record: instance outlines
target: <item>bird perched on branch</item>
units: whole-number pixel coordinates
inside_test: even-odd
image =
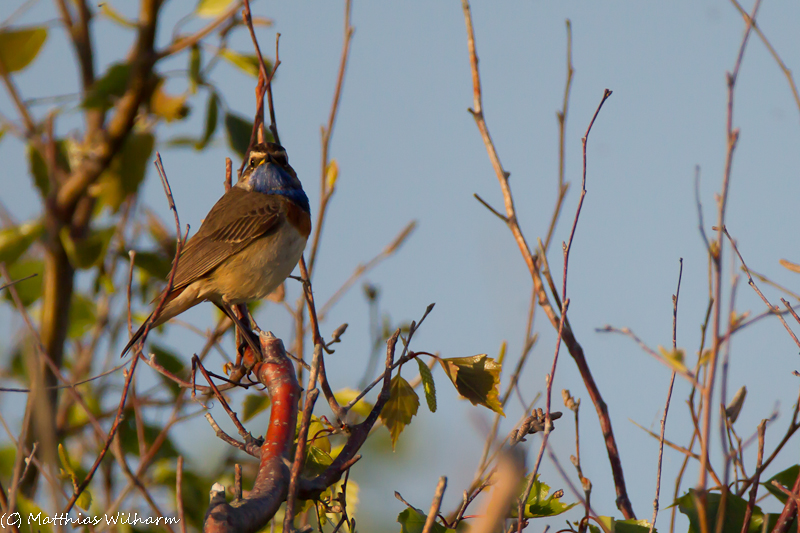
[[[247,165],[236,183],[216,203],[206,217],[197,233],[187,241],[180,254],[173,285],[158,316],[151,315],[132,337],[122,352],[123,357],[142,336],[149,321],[152,329],[205,300],[215,303],[236,322],[230,306],[265,298],[288,277],[301,257],[311,228],[310,209],[308,199],[283,147],[274,143],[260,143],[250,150]]]

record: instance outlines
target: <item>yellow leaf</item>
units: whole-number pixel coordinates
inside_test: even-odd
[[[21,70],[30,64],[39,52],[47,37],[47,29],[44,27],[34,27],[30,28],[13,30],[0,30],[0,58],[7,72],[9,73]]]
[[[328,190],[332,190],[335,186],[338,176],[339,169],[337,161],[334,159],[328,163],[326,170],[326,185]]]
[[[222,57],[247,74],[257,78],[259,74],[259,59],[254,55],[242,54],[226,48],[222,48],[219,52]],[[268,74],[271,68],[269,64],[266,64]]]
[[[100,13],[105,16],[122,26],[129,28],[136,29],[137,27],[136,23],[132,22],[125,18],[117,11],[107,2],[103,2],[99,4],[100,9]]]
[[[416,415],[419,405],[419,397],[407,381],[398,374],[391,380],[390,389],[390,397],[381,412],[380,418],[390,432],[393,450],[400,434],[403,430],[411,421],[412,417]]]
[[[9,227],[0,231],[0,261],[9,264],[13,263],[19,259],[27,250],[43,233],[44,227],[41,221],[29,222],[16,226]]]
[[[337,391],[334,396],[340,405],[345,405],[357,397],[360,392],[350,388],[347,388]],[[373,407],[373,405],[362,398],[352,406],[351,411],[355,412],[364,417],[368,416]]]
[[[682,372],[688,372],[688,370],[684,363],[685,357],[685,353],[683,349],[666,350],[663,346],[658,346],[659,353],[668,365],[677,371]]]
[[[175,96],[169,94],[164,91],[164,85],[163,81],[158,84],[151,97],[150,102],[150,109],[152,113],[168,122],[184,118],[189,114],[189,109],[186,103],[186,95]]]
[[[232,4],[234,0],[200,0],[195,10],[195,14],[199,17],[204,18],[212,18],[221,14]]]

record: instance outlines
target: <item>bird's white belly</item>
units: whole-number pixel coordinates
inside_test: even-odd
[[[254,242],[242,251],[225,261],[211,274],[208,286],[209,290],[206,298],[214,300],[224,300],[232,304],[244,303],[264,298],[277,288],[292,271],[299,260],[305,247],[306,240],[291,224],[285,224],[280,230],[273,234]]]

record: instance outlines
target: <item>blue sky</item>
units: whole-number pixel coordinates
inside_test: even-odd
[[[651,346],[671,344],[672,302],[681,256],[685,263],[678,322],[678,343],[693,363],[707,300],[707,263],[699,233],[694,194],[695,166],[700,166],[706,232],[716,221],[714,194],[720,187],[725,157],[726,71],[732,69],[745,24],[731,3],[720,0],[661,2],[474,2],[473,11],[487,122],[511,182],[521,225],[530,243],[545,236],[557,191],[558,147],[556,112],[561,106],[566,72],[566,19],[572,20],[574,77],[566,134],[566,180],[572,183],[549,258],[555,272],[561,272],[560,242],[567,238],[579,196],[582,136],[606,87],[614,91],[597,120],[589,140],[587,193],[569,264],[570,320],[609,407],[634,507],[640,518],[651,517],[657,443],[629,421],[657,430],[670,373],[626,338],[594,332],[605,324],[630,327]],[[319,300],[325,301],[357,266],[379,252],[408,221],[417,220],[420,226],[399,253],[366,277],[382,290],[382,307],[396,322],[417,319],[431,301],[438,305],[414,340],[414,347],[449,357],[493,353],[507,339],[512,363],[521,349],[531,282],[509,230],[471,196],[476,192],[498,209],[502,204],[500,190],[471,115],[472,89],[463,16],[459,2],[354,2],[352,19],[355,35],[331,151],[341,171],[325,227],[314,286]],[[727,224],[749,266],[790,287],[798,287],[798,277],[779,266],[781,257],[800,263],[797,244],[800,150],[800,114],[783,73],[754,34],[746,52],[736,92],[734,124],[742,130],[732,172]],[[454,508],[472,477],[490,421],[489,412],[458,399],[438,370],[440,411],[432,415],[422,407],[397,453],[370,452],[353,473],[361,481],[365,528],[390,531],[402,504],[392,497],[395,489],[416,506],[427,509],[439,475],[450,477],[444,508]],[[275,31],[282,33],[275,99],[281,138],[314,206],[317,202],[320,159],[319,127],[327,121],[341,49],[343,6],[337,2],[254,3],[254,13],[275,19],[275,27],[260,30],[261,47],[272,56]],[[737,426],[741,435],[750,435],[778,402],[783,416],[767,431],[767,450],[781,438],[797,392],[797,348],[777,320],[766,320],[738,334],[732,345],[729,392],[746,383],[750,392]],[[195,228],[221,194],[227,144],[218,133],[216,143],[204,153],[160,147],[182,221]],[[610,471],[594,411],[570,357],[563,351],[554,385],[583,399],[581,435],[584,473],[594,482],[593,504],[599,513],[616,515]],[[351,327],[328,364],[335,387],[356,386],[368,354],[367,306],[357,286],[330,313],[325,332],[347,321]],[[24,95],[59,95],[75,86],[72,57],[56,29],[35,64],[16,78]],[[39,207],[19,141],[6,135],[0,144],[4,173],[3,202],[20,221],[35,217]],[[757,22],[790,69],[800,65],[797,34],[800,6],[786,2],[765,2]],[[544,388],[556,334],[538,311],[535,325],[541,336],[521,380],[528,400]],[[252,113],[254,80],[225,64],[215,73],[229,105],[243,115]],[[98,70],[124,55],[131,34],[104,20],[96,28]],[[689,387],[678,379],[666,437],[687,443],[691,423],[684,402]],[[201,434],[208,444],[197,457],[221,456],[225,448],[202,422],[188,426],[193,437],[177,437],[187,448]],[[562,420],[551,440],[564,466],[573,452],[573,424]],[[150,171],[144,189],[145,200],[164,220],[171,220],[156,175]],[[204,98],[200,98],[187,124],[159,130],[159,139],[202,130]],[[268,306],[256,317],[262,327],[290,337],[283,310]],[[666,507],[681,454],[665,451],[662,508]],[[762,312],[764,305],[742,279],[736,301],[738,311]],[[187,5],[169,1],[158,39],[164,44]],[[40,1],[18,24],[55,19],[52,4]],[[184,317],[204,327],[212,323],[212,306],[200,306]],[[168,341],[198,350],[202,341],[175,328]],[[57,131],[64,135],[80,126],[76,113],[58,119]],[[541,475],[555,488],[565,486],[546,460]],[[500,431],[509,432],[522,410],[514,403]],[[235,48],[250,52],[249,37],[240,31],[232,41]],[[185,55],[162,65],[163,70],[186,68]],[[13,118],[14,111],[3,91],[0,110]],[[771,475],[791,463],[789,453],[766,474]],[[779,293],[761,285],[769,300],[779,303]],[[690,468],[684,488],[694,485],[696,472]],[[0,6],[2,19],[19,2]],[[540,442],[531,437],[529,464]],[[111,3],[125,13],[133,9],[120,1]],[[668,510],[658,518],[662,528],[668,523]]]

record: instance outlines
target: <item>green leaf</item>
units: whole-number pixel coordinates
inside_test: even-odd
[[[14,280],[21,279],[35,273],[37,275],[29,279],[17,283],[13,286],[26,308],[39,299],[42,293],[44,263],[40,260],[29,260],[27,261],[19,261],[7,266],[10,277]],[[13,302],[10,291],[7,289],[3,291],[3,297],[8,301]]]
[[[87,392],[82,395],[85,405],[86,403],[86,408],[76,402],[71,403],[67,414],[67,420],[71,426],[76,427],[89,423],[89,414],[94,417],[101,416],[102,408],[96,396],[91,392]],[[89,411],[87,415],[87,407]]]
[[[43,198],[48,195],[50,188],[49,169],[42,154],[32,144],[28,144],[26,148],[28,160],[29,172],[34,177],[34,183]],[[69,160],[70,143],[63,139],[56,142],[56,165],[67,173],[71,168]]]
[[[49,173],[44,159],[41,154],[32,144],[28,144],[26,148],[28,157],[29,173],[33,176],[35,185],[43,198],[48,195],[50,188]]]
[[[784,504],[787,502],[788,496],[772,484],[773,481],[776,481],[785,487],[791,489],[800,473],[800,465],[794,465],[776,474],[766,482],[762,484],[766,489]]]
[[[203,520],[208,503],[208,489],[214,482],[219,480],[216,473],[208,473],[209,477],[203,477],[197,473],[202,469],[195,467],[191,467],[191,462],[187,461],[183,473],[182,496],[187,522],[194,526],[195,530],[202,531]],[[163,459],[156,462],[148,471],[155,485],[161,487],[174,496],[176,488],[176,461],[171,459]]]
[[[58,454],[61,465],[61,474],[64,478],[69,479],[75,488],[78,484],[78,476],[75,472],[65,446],[61,442],[58,445]],[[82,493],[76,501],[76,504],[83,509],[86,510],[91,506],[92,498],[90,492],[85,490]]]
[[[69,228],[62,228],[60,235],[62,244],[73,267],[77,269],[89,269],[101,263],[105,257],[107,249],[111,239],[116,231],[114,225],[109,227],[91,231],[87,237],[76,240],[71,237]]]
[[[311,447],[312,445],[319,448],[327,453],[331,453],[331,444],[328,436],[330,433],[330,428],[323,424],[319,418],[315,416],[312,416],[309,426],[307,436],[307,442]],[[298,433],[300,428],[299,425],[302,421],[298,421]]]
[[[74,471],[71,465],[71,462],[66,449],[62,443],[58,443],[58,454],[61,465],[62,471],[62,475],[74,477]]]
[[[599,516],[598,519],[606,528],[606,530],[612,533],[648,533],[650,529],[650,522],[646,520],[616,520],[612,517],[604,516]],[[603,530],[595,525],[589,524],[589,531],[592,533],[603,533]]]
[[[204,18],[212,18],[221,14],[232,4],[234,0],[200,0],[195,10],[195,14],[199,17]]]
[[[123,63],[116,63],[111,65],[103,76],[95,81],[82,103],[82,107],[89,109],[94,108],[109,109],[113,104],[113,100],[122,96],[127,88],[130,71],[130,65]]]
[[[215,132],[218,121],[219,96],[213,91],[209,94],[209,98],[207,106],[205,128],[203,136],[199,141],[195,142],[195,149],[200,150],[205,148]]]
[[[88,511],[91,506],[93,499],[91,493],[88,489],[84,489],[80,496],[76,499],[76,505],[86,511]]]
[[[79,338],[86,334],[89,330],[96,322],[96,303],[87,297],[79,293],[74,293],[70,303],[68,337],[72,339]]]
[[[23,518],[20,530],[24,533],[32,532],[41,533],[52,533],[53,529],[52,522],[47,524],[43,518],[49,516],[46,512],[41,509],[37,504],[21,495],[17,496],[18,511]],[[27,524],[27,516],[42,516],[42,524],[36,523]]]
[[[563,513],[576,506],[578,503],[566,504],[559,500],[563,495],[563,491],[556,491],[549,496],[550,488],[547,484],[539,481],[539,476],[537,475],[530,494],[525,505],[525,518],[537,518],[555,516]],[[512,506],[513,515],[516,515],[516,507]]]
[[[251,54],[244,54],[231,50],[227,48],[219,49],[219,55],[247,74],[255,78],[259,77],[260,66],[258,56]],[[264,58],[266,72],[269,74],[272,70],[272,66],[268,60]]]
[[[9,444],[0,448],[0,475],[10,479],[13,475],[14,466],[17,450],[15,446]]]
[[[334,395],[334,396],[340,405],[344,405],[348,404],[360,394],[360,392],[349,388],[338,390]],[[362,398],[354,404],[351,410],[364,417],[368,416],[373,407],[373,404],[367,401]]]
[[[500,364],[485,354],[481,354],[470,357],[439,359],[441,365],[461,396],[465,397],[474,405],[480,404],[504,416],[503,410],[499,400]]]
[[[270,403],[270,399],[268,395],[261,393],[251,393],[244,397],[242,409],[242,422],[246,422],[269,407]]]
[[[401,533],[422,533],[427,517],[421,510],[412,507],[408,507],[397,516],[397,521],[401,526]],[[435,521],[431,530],[434,533],[444,533],[455,532],[455,530],[447,528]]]
[[[163,254],[158,252],[136,251],[135,260],[134,265],[155,279],[162,280],[166,279],[171,269],[172,259],[164,256]],[[121,253],[120,257],[124,259],[128,259],[127,253]]]
[[[421,378],[425,394],[426,402],[430,411],[435,414],[437,408],[436,393],[435,386],[432,373],[429,367],[417,356],[416,360],[418,364]]]
[[[0,230],[0,262],[5,262],[8,266],[15,262],[24,254],[34,241],[38,239],[43,233],[43,224],[39,221],[30,222]]]
[[[130,195],[136,194],[145,176],[155,144],[155,138],[153,134],[147,133],[134,133],[129,135],[120,151],[100,177],[97,183],[91,187],[90,193],[98,199],[101,206],[108,206],[116,213],[125,199]]]
[[[190,49],[189,66],[189,81],[191,94],[195,94],[199,85],[203,84],[202,71],[201,72],[202,64],[202,58],[201,49],[198,44],[194,44]]]
[[[47,29],[44,27],[33,27],[29,28],[12,30],[6,29],[0,30],[0,58],[5,68],[6,72],[10,73],[18,71],[23,69],[30,64],[37,55],[45,41],[47,37]]]
[[[164,142],[164,145],[170,148],[190,148],[188,147],[196,148],[199,141],[194,137],[187,135],[177,135],[169,139]]]
[[[327,452],[316,446],[311,445],[307,447],[306,459],[303,470],[303,476],[305,477],[312,478],[324,472],[326,468],[332,464],[333,460],[331,456]]]
[[[395,449],[396,443],[402,430],[411,422],[412,417],[416,415],[419,407],[419,397],[407,381],[398,374],[391,380],[390,387],[390,397],[381,412],[380,418],[390,432],[392,444],[392,448]]]
[[[747,501],[729,492],[726,497],[725,513],[721,532],[726,533],[741,533],[747,506]],[[695,489],[691,489],[676,501],[680,511],[689,518],[690,524],[689,533],[699,533],[701,529],[696,503],[696,493]],[[706,510],[708,531],[713,531],[716,520],[722,494],[711,492],[706,494]],[[759,506],[755,506],[747,533],[756,533],[760,531],[765,516]]]
[[[126,409],[125,416],[119,427],[119,433],[124,453],[139,457],[139,442],[136,427],[136,418],[132,409]],[[177,451],[169,437],[165,437],[159,449],[155,454],[155,458],[176,458],[178,454]],[[143,422],[144,443],[149,447],[155,440],[161,432],[163,428],[157,425],[151,425]]]
[[[767,513],[759,523],[759,532],[770,532],[774,530],[780,517],[780,513]],[[792,533],[799,533],[800,531],[796,517],[793,517],[792,521],[789,525],[788,531]]]
[[[225,125],[230,145],[233,150],[242,158],[244,158],[249,147],[250,139],[253,127],[253,123],[242,117],[229,112],[225,116]]]

